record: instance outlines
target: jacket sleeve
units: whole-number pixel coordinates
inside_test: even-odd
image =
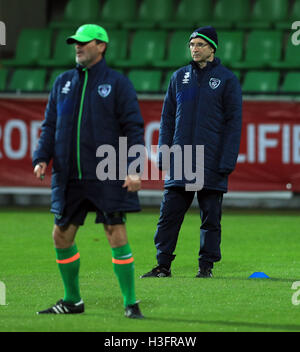
[[[228,81],[224,95],[225,126],[224,131],[223,137],[222,152],[219,165],[218,172],[224,174],[230,174],[234,170],[238,156],[239,151],[241,134],[242,122],[242,94],[240,84],[237,78],[235,76]]]
[[[158,144],[160,148],[162,145],[166,145],[170,147],[172,146],[173,139],[175,128],[175,120],[177,104],[176,101],[176,77],[174,73],[170,80],[170,82],[164,99],[162,111],[160,124]],[[158,168],[162,171],[162,154],[161,151],[158,155]]]
[[[56,85],[55,83],[50,93],[45,113],[45,118],[42,124],[41,129],[41,134],[38,143],[37,147],[33,154],[33,162],[32,160],[33,166],[44,160],[48,165],[51,159],[52,159],[53,155],[55,140],[55,134],[57,114],[56,107]]]
[[[175,92],[175,79],[174,74],[171,78],[166,95],[164,100],[161,117],[159,135],[159,146],[165,145],[172,146],[173,137],[175,129],[176,101]]]
[[[131,82],[124,76],[119,80],[117,95],[117,113],[119,117],[119,121],[122,132],[123,135],[127,137],[128,148],[131,146],[138,144],[144,145],[144,123],[143,119],[141,115],[136,93],[136,92]]]

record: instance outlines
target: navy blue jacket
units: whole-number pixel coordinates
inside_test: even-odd
[[[159,146],[166,145],[170,147],[174,145],[184,146],[191,145],[193,149],[193,171],[196,171],[195,145],[204,145],[204,188],[227,192],[228,175],[234,170],[239,152],[242,120],[242,95],[240,85],[236,76],[221,64],[219,59],[215,58],[213,62],[208,62],[207,66],[202,69],[193,61],[188,65],[181,68],[172,75],[164,101],[160,125]],[[176,186],[184,186],[193,181],[189,181],[183,176],[181,180],[175,179],[173,172],[174,164],[174,159],[171,158],[170,179],[165,179],[165,187]],[[160,168],[162,159],[159,154]]]
[[[96,174],[96,167],[101,159],[96,157],[96,149],[100,146],[105,144],[113,146],[118,152],[119,136],[126,136],[128,148],[133,145],[138,144],[144,145],[144,123],[141,116],[136,94],[132,84],[125,76],[109,68],[106,64],[105,59],[103,59],[88,70],[85,93],[82,98],[83,84],[86,74],[81,66],[63,73],[56,80],[51,91],[46,110],[38,146],[33,156],[33,166],[42,160],[48,163],[53,160],[51,187],[52,187],[52,212],[61,215],[65,205],[65,190],[70,179],[79,179],[91,181],[96,187],[95,192],[99,192],[99,197],[112,197],[110,209],[101,209],[106,212],[115,211],[135,211],[139,210],[137,194],[128,192],[122,188],[123,180],[109,181],[98,181]],[[80,157],[75,150],[78,136],[78,114],[81,98],[83,103],[80,132]],[[78,169],[78,160],[80,160],[80,176]]]

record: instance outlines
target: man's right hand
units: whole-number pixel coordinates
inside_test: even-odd
[[[36,177],[42,181],[44,179],[46,171],[47,165],[47,163],[45,162],[40,162],[35,166],[34,171],[34,173]]]

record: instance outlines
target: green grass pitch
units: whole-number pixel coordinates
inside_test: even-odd
[[[300,331],[300,306],[291,301],[296,292],[292,287],[293,282],[300,281],[300,218],[298,214],[279,212],[231,212],[223,210],[222,261],[215,264],[213,279],[196,279],[200,219],[195,209],[188,212],[181,230],[172,268],[173,278],[149,279],[139,279],[140,275],[151,269],[155,264],[155,251],[153,239],[159,212],[155,210],[128,215],[127,227],[130,244],[134,253],[137,297],[141,301],[140,306],[146,319],[137,321],[125,318],[120,291],[112,269],[111,252],[101,225],[94,225],[94,214],[89,214],[83,227],[79,231],[76,241],[81,255],[81,269],[80,274],[81,292],[86,308],[85,314],[75,316],[37,316],[36,311],[47,308],[63,296],[63,288],[56,262],[51,235],[54,216],[44,209],[0,209],[0,280],[6,285],[6,305],[0,305],[0,332],[53,332],[57,331],[138,332],[245,332]],[[254,272],[265,272],[271,279],[247,279]]]

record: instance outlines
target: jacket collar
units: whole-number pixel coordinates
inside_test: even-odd
[[[215,57],[213,61],[209,62],[207,62],[207,64],[202,70],[199,66],[195,61],[191,61],[190,63],[194,69],[200,72],[206,71],[211,69],[220,64],[221,62],[219,58]]]
[[[107,65],[104,57],[100,61],[87,70],[93,74],[95,74],[106,71],[107,67]],[[76,68],[80,74],[83,70],[84,68],[85,67],[77,63]]]

